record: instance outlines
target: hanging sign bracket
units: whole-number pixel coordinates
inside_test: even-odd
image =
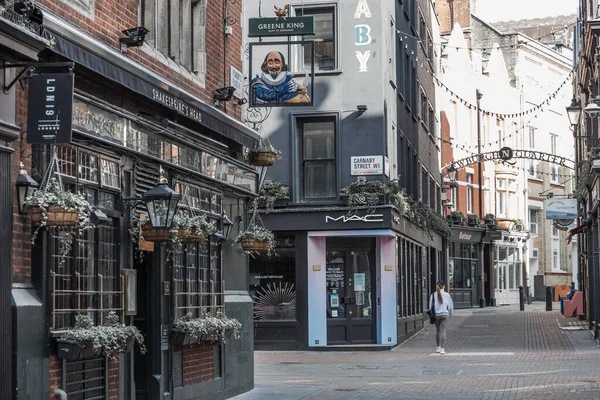
[[[45,68],[68,67],[69,71],[73,71],[75,64],[74,62],[50,62],[48,63],[28,63],[8,64],[0,65],[0,69],[5,69],[4,82],[6,82],[7,78],[7,72],[6,72],[8,68],[23,68],[17,75],[8,85],[4,83],[4,93],[7,94],[14,85],[22,79],[28,72],[33,73],[36,68]]]

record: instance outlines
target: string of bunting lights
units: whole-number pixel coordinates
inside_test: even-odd
[[[517,45],[525,45],[531,43],[536,43],[540,40],[551,35],[554,35],[559,32],[563,30],[567,29],[571,26],[575,25],[578,21],[573,21],[575,22],[570,23],[559,29],[552,31],[549,33],[536,38],[531,38],[531,40],[522,41],[517,43]],[[490,54],[486,51],[491,50],[496,46],[471,47],[459,46],[452,46],[452,48],[459,49],[463,49],[471,51],[481,51]],[[419,42],[423,43],[425,41],[418,36],[417,36],[395,29],[398,34],[402,35],[405,39],[412,38]],[[430,47],[436,46],[443,47],[448,47],[448,43],[438,43],[431,41],[427,41]],[[507,44],[505,45],[498,45],[497,48],[515,48],[516,44]],[[400,36],[400,41],[404,40]]]
[[[569,73],[565,79],[556,90],[552,93],[541,103],[537,106],[520,113],[506,114],[492,112],[479,108],[483,115],[494,116],[501,119],[522,117],[522,116],[535,113],[533,117],[513,132],[504,136],[498,140],[482,144],[482,148],[488,147],[493,147],[503,142],[517,134],[531,123],[533,119],[537,118],[539,113],[544,111],[544,107],[550,105],[551,101],[555,98],[557,94],[569,80],[574,72],[576,67],[574,67]],[[411,54],[419,65],[432,76],[436,83],[450,93],[456,98],[460,100],[462,104],[466,106],[470,109],[476,108],[476,106],[461,98],[457,95],[453,91],[440,81],[436,74],[432,71],[422,62],[415,55],[411,49]],[[438,140],[448,143],[452,146],[462,149],[472,154],[477,153],[467,149],[477,148],[477,144],[470,145],[468,144],[460,144],[440,138]],[[396,30],[398,35],[404,34],[402,31]],[[414,38],[418,40],[420,39],[411,35],[406,35]],[[406,43],[404,48],[409,49]]]

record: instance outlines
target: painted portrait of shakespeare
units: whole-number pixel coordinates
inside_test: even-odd
[[[306,85],[299,82],[289,73],[289,69],[282,52],[278,51],[270,51],[266,55],[261,65],[261,74],[252,79],[251,83],[251,87],[256,99],[256,103],[277,104],[295,104],[310,103]]]

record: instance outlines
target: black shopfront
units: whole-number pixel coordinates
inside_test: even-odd
[[[461,226],[452,226],[452,233],[447,243],[448,249],[448,271],[447,288],[453,299],[455,308],[468,308],[482,306],[485,304],[484,295],[484,282],[487,275],[483,268],[490,263],[484,260],[484,245],[483,241],[486,232],[486,228],[480,228]]]
[[[427,307],[426,300],[431,289],[431,282],[436,280],[442,265],[442,239],[436,235],[432,238],[389,207],[368,213],[364,210],[351,215],[346,210],[332,209],[311,210],[307,208],[291,208],[278,210],[260,216],[266,227],[274,230],[277,240],[276,253],[273,257],[262,256],[251,258],[249,274],[250,292],[254,300],[255,342],[256,349],[333,349],[343,346],[367,345],[371,348],[389,348],[405,340],[423,327],[423,313]]]

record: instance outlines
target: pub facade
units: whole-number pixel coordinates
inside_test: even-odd
[[[166,57],[148,58],[161,46],[149,38],[145,45],[124,49],[116,38],[122,23],[101,20],[118,16],[75,7],[66,15],[61,7],[43,1],[44,42],[38,59],[50,68],[37,71],[16,88],[16,124],[20,126],[22,149],[30,161],[24,168],[43,191],[48,180],[56,180],[65,193],[80,193],[98,218],[93,228],[75,233],[67,250],[63,247],[66,227],[45,227],[34,237],[33,211],[14,208],[12,311],[15,323],[12,332],[14,361],[13,393],[17,399],[39,399],[58,394],[70,398],[125,399],[225,399],[253,388],[253,352],[252,301],[248,294],[247,259],[225,234],[228,221],[245,217],[247,202],[257,195],[258,172],[245,161],[244,152],[258,143],[259,135],[240,121],[240,109],[214,104],[212,92],[220,83],[209,79],[214,70],[198,71],[185,70],[183,60],[175,73]],[[140,241],[140,227],[134,223],[156,211],[144,205],[144,197],[160,186],[179,200],[177,210],[203,217],[215,228],[215,232],[175,248],[167,240]],[[126,347],[113,358],[96,352],[74,356],[61,343],[82,317],[96,327],[105,326],[116,314],[119,324],[134,327],[142,334],[146,351],[140,346]],[[35,76],[68,75],[72,91],[56,104],[62,120],[70,120],[68,131],[61,131],[68,139],[44,140],[48,135],[27,117],[48,94],[34,90]],[[240,338],[217,341],[199,339],[195,344],[175,340],[174,326],[185,318],[201,318],[223,314],[241,323]],[[114,36],[80,28],[78,20],[115,27]],[[138,10],[119,5],[122,18],[139,22]],[[210,21],[221,17],[203,8],[203,15]],[[231,48],[239,54],[241,43],[230,42]],[[18,170],[18,160],[13,158],[12,170]],[[163,31],[150,34],[159,39]],[[241,58],[234,65],[241,70]]]

